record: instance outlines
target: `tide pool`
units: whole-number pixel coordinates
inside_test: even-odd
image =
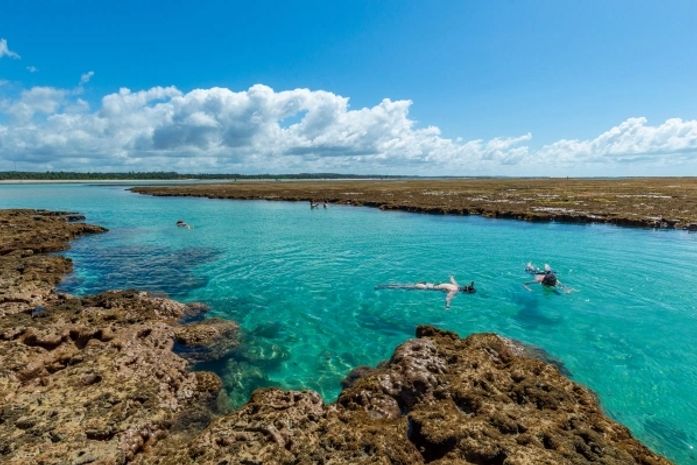
[[[469,217],[435,216],[341,206],[312,210],[304,203],[148,197],[130,193],[121,186],[51,185],[0,185],[0,208],[38,208],[79,211],[91,222],[110,228],[109,233],[80,238],[66,254],[74,260],[75,272],[61,285],[64,291],[84,295],[115,288],[136,288],[165,292],[178,300],[203,302],[211,306],[211,315],[238,321],[245,331],[246,348],[230,360],[212,367],[222,376],[233,400],[243,402],[254,387],[272,385],[285,388],[318,390],[328,402],[336,399],[342,378],[357,365],[374,365],[390,356],[395,346],[413,336],[417,324],[428,323],[466,335],[476,332],[495,332],[538,346],[560,361],[575,380],[597,391],[604,409],[653,449],[684,465],[697,463],[697,349],[692,345],[697,339],[697,235],[680,231],[661,231],[598,225],[543,224]],[[437,292],[376,289],[379,284],[447,280],[451,273],[463,284],[474,280],[479,292],[456,297],[450,309],[445,309],[443,294]],[[533,286],[529,292],[521,284],[530,278],[522,271],[526,262],[550,263],[573,292],[564,296]],[[194,226],[191,231],[174,227],[179,218]]]

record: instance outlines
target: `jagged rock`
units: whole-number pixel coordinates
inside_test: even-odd
[[[4,465],[36,464],[51,465],[76,463],[122,464],[134,458],[143,448],[174,431],[201,430],[218,409],[222,383],[214,373],[190,372],[188,362],[171,351],[180,325],[176,322],[190,310],[188,306],[163,297],[155,297],[143,292],[109,292],[92,297],[80,298],[57,295],[53,288],[64,273],[70,270],[70,263],[65,257],[44,255],[50,251],[63,250],[74,235],[104,230],[97,227],[68,222],[65,216],[41,211],[0,211],[0,285],[0,462]],[[230,323],[223,326],[229,330],[238,326]]]

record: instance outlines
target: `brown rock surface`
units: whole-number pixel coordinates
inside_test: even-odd
[[[588,179],[545,178],[539,179],[484,178],[480,179],[345,180],[270,182],[236,182],[216,184],[138,187],[131,189],[140,193],[161,196],[194,196],[214,198],[304,201],[310,200],[344,204],[369,206],[389,210],[401,210],[434,214],[475,215],[536,221],[556,221],[578,223],[609,223],[627,226],[697,230],[697,178],[644,178]]]
[[[287,392],[276,389],[258,390],[243,408],[215,420],[185,447],[164,441],[157,450],[147,450],[135,463],[164,465],[279,464],[490,464],[494,465],[561,464],[641,464],[665,465],[669,463],[637,442],[626,428],[605,417],[591,392],[561,375],[556,366],[525,356],[527,349],[510,340],[491,334],[479,334],[463,339],[454,334],[427,327],[419,327],[416,338],[398,346],[390,361],[375,369],[361,371],[361,376],[342,392],[336,404],[326,406],[314,392]]]
[[[0,303],[0,464],[140,464],[144,465],[321,464],[622,464],[667,465],[667,461],[645,448],[622,426],[604,416],[593,393],[564,377],[555,366],[530,356],[532,352],[517,343],[492,334],[480,334],[465,338],[429,327],[417,328],[417,337],[399,346],[390,360],[375,368],[362,367],[351,374],[336,404],[326,405],[317,393],[261,389],[239,410],[218,415],[222,383],[216,374],[190,371],[189,362],[172,351],[175,341],[206,360],[225,356],[237,339],[237,325],[212,318],[186,327],[176,322],[196,309],[142,292],[109,292],[84,299],[55,294],[53,286],[71,265],[64,257],[44,255],[47,251],[61,250],[73,236],[100,229],[66,222],[65,216],[27,211],[0,211],[0,265],[3,271],[2,296],[24,295],[26,299],[7,298]]]
[[[66,220],[72,213],[27,210],[3,210],[0,215],[0,317],[18,312],[26,311],[30,307],[38,305],[53,293],[53,288],[71,268],[70,261],[66,258],[46,254],[66,249],[70,240],[82,234],[104,232],[105,228],[81,223],[71,223]]]
[[[183,326],[177,329],[176,336],[177,352],[182,356],[195,363],[220,360],[231,354],[238,345],[239,326],[231,321],[214,318],[210,318],[193,324]]]
[[[85,299],[56,294],[53,287],[71,267],[69,259],[44,253],[65,249],[70,239],[80,234],[104,231],[98,227],[68,222],[63,214],[30,211],[1,211],[0,216],[0,266],[2,270],[0,313],[0,464],[126,464],[144,447],[160,438],[203,427],[217,410],[222,383],[213,373],[189,371],[189,363],[172,351],[175,339],[187,329],[193,334],[208,334],[207,338],[199,336],[200,341],[221,344],[221,335],[225,335],[227,344],[236,343],[234,323],[201,322],[184,329],[176,320],[191,312],[189,306],[141,292],[110,292]]]

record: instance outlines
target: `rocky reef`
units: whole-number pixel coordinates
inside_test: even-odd
[[[134,192],[159,196],[192,196],[213,198],[303,201],[326,201],[332,203],[376,207],[385,210],[397,210],[433,214],[471,215],[532,221],[552,221],[572,223],[609,223],[623,226],[697,230],[697,178],[625,178],[621,179],[507,178],[465,179],[356,180],[301,181],[283,182],[236,182],[221,184],[184,185],[172,186],[144,186],[133,188]]]
[[[172,352],[175,341],[198,359],[207,356],[221,356],[223,349],[236,346],[237,324],[206,319],[192,325],[179,325],[178,319],[202,310],[140,292],[109,292],[85,299],[57,294],[53,287],[71,267],[69,259],[48,253],[64,249],[72,238],[81,234],[103,232],[102,228],[68,221],[72,217],[59,213],[15,210],[0,212],[0,268],[2,272],[2,287],[0,291],[0,464],[126,464],[147,445],[162,437],[205,426],[222,404],[220,379],[212,373],[189,371],[189,361]],[[210,349],[201,350],[203,343]]]
[[[374,368],[360,367],[347,376],[337,402],[328,405],[315,392],[258,389],[240,410],[227,410],[221,381],[214,373],[190,370],[193,362],[224,360],[239,343],[237,324],[223,320],[191,318],[203,309],[141,292],[122,291],[81,298],[57,294],[53,287],[70,268],[68,259],[48,253],[66,248],[69,240],[81,234],[99,232],[103,229],[69,221],[65,214],[18,210],[0,212],[0,269],[3,273],[0,300],[0,463],[9,464],[139,464],[144,465],[321,464],[624,464],[665,465],[670,463],[636,441],[627,429],[605,416],[592,392],[566,378],[554,364],[544,362],[521,344],[493,334],[477,334],[464,339],[455,334],[426,326],[418,327],[415,338],[397,347],[391,359]]]
[[[315,463],[358,464],[487,464],[496,465],[553,464],[668,464],[666,460],[654,454],[635,440],[626,428],[607,418],[602,412],[594,395],[588,390],[564,377],[555,366],[526,356],[527,349],[495,334],[479,334],[463,339],[454,334],[426,326],[417,328],[416,338],[399,346],[389,361],[374,369],[362,369],[344,389],[336,403],[326,406],[315,392],[288,392],[275,389],[257,390],[243,408],[216,419],[184,448],[174,444],[141,454],[137,464],[311,464]]]

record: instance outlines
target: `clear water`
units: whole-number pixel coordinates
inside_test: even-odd
[[[697,353],[694,344],[697,340],[697,235],[684,232],[631,229],[594,225],[536,224],[504,220],[423,215],[338,206],[312,211],[303,203],[147,197],[129,193],[122,187],[63,185],[0,185],[0,207],[33,207],[76,210],[86,214],[88,221],[110,227],[110,232],[77,240],[67,255],[75,259],[75,272],[62,286],[77,294],[132,287],[164,291],[178,299],[209,303],[214,315],[238,321],[246,331],[246,350],[217,367],[234,399],[241,402],[253,387],[263,385],[317,389],[329,402],[338,394],[340,380],[353,366],[375,363],[389,357],[394,347],[413,335],[416,324],[429,323],[465,334],[490,330],[539,346],[561,361],[574,379],[596,390],[606,411],[633,431],[645,443],[681,464],[697,463]],[[375,286],[386,282],[445,281],[452,272],[461,282],[476,280],[478,294],[457,296],[450,310],[445,310],[443,294],[425,291],[375,290]],[[528,278],[522,271],[527,260],[555,265],[565,283],[577,291],[561,296],[538,288],[528,291],[520,285]],[[176,229],[174,222],[181,217],[195,226],[191,231]]]

